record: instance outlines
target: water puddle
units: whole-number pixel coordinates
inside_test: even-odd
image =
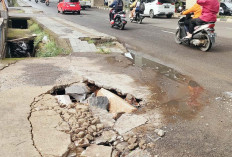
[[[130,50],[129,49],[129,53],[126,53],[125,56],[131,60],[136,66],[141,67],[147,67],[151,68],[157,72],[173,80],[177,81],[186,82],[187,78],[187,76],[181,74],[177,71],[167,66],[161,64],[155,61],[151,58],[141,56],[135,53],[134,51]]]
[[[132,51],[132,52],[125,54],[126,57],[134,63],[134,65],[142,68],[147,67],[152,69],[160,75],[155,81],[161,83],[158,83],[158,87],[153,86],[149,87],[153,94],[150,99],[150,103],[146,107],[141,110],[141,112],[147,112],[147,110],[153,111],[159,109],[162,114],[163,118],[168,122],[175,122],[178,120],[191,120],[200,112],[207,101],[203,96],[204,89],[196,82],[192,80],[188,77],[169,67],[156,62],[150,58],[147,58],[139,55]],[[165,79],[165,77],[168,78],[169,79]]]

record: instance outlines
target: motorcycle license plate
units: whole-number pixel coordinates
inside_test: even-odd
[[[208,34],[210,37],[216,37],[217,36],[216,33],[212,33]]]

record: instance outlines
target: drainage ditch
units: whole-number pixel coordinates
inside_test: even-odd
[[[34,41],[35,35],[32,35],[32,34],[28,28],[29,24],[28,23],[29,18],[10,18],[8,22],[7,44],[6,58],[20,58],[31,57],[35,57]]]

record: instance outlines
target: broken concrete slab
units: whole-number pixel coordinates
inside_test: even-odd
[[[55,96],[60,104],[66,106],[73,104],[72,103],[71,99],[70,99],[69,95],[58,95],[56,96]]]
[[[42,156],[47,156],[48,154],[52,156],[62,156],[67,150],[68,146],[71,142],[70,139],[70,135],[56,129],[56,127],[62,119],[59,114],[54,111],[50,110],[45,110],[43,111],[37,111],[32,113],[31,116],[30,120],[32,125],[32,130],[34,143],[40,152]]]
[[[146,123],[147,121],[147,120],[144,116],[138,115],[125,114],[123,115],[119,118],[115,124],[114,129],[120,133],[118,134],[123,134],[137,127]]]
[[[95,106],[102,109],[107,110],[108,110],[109,106],[109,101],[107,97],[103,96],[98,96],[96,97],[92,97],[88,99],[88,104],[91,106]]]
[[[89,148],[88,146],[86,150],[82,152],[81,157],[111,157],[112,149],[112,147],[99,145],[92,144],[91,146],[90,144]]]
[[[65,88],[65,92],[66,94],[71,96],[78,102],[83,102],[86,98],[87,94],[90,92],[89,88],[86,84],[82,83],[77,83],[75,84],[74,84],[69,87]]]
[[[112,130],[108,130],[110,131],[103,131],[102,135],[100,137],[96,138],[96,139],[95,143],[98,144],[102,144],[114,142],[116,140],[117,136],[116,132]]]
[[[145,150],[137,149],[133,151],[127,155],[125,156],[128,157],[152,157],[149,152],[148,152]]]
[[[102,88],[98,91],[97,96],[106,96],[109,100],[109,112],[114,113],[123,112],[127,113],[131,113],[137,110],[137,109],[118,96],[107,90],[103,88]]]
[[[92,112],[94,116],[99,117],[99,118],[101,122],[104,126],[105,128],[110,127],[110,128],[114,126],[115,120],[113,119],[113,115],[105,110],[95,107],[91,106],[93,107],[90,107],[90,109]]]
[[[65,89],[65,93],[68,95],[73,94],[77,94],[81,95],[84,94],[88,94],[90,91],[86,84],[82,83],[76,83],[78,84],[74,84],[66,88]]]

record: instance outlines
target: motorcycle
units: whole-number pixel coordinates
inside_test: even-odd
[[[49,0],[40,0],[41,3],[45,3],[47,5],[45,6],[49,6]],[[38,0],[35,0],[36,3],[38,3]]]
[[[134,21],[137,22],[139,24],[141,24],[143,19],[146,18],[140,13],[142,12],[136,11],[135,14],[135,16],[129,20],[132,22]]]
[[[120,12],[114,14],[114,19],[113,20],[115,21],[110,23],[112,28],[116,26],[118,28],[121,30],[123,30],[124,29],[126,24],[127,24],[125,13],[124,11],[120,11]],[[113,8],[112,10],[111,8],[111,12],[114,12]]]
[[[215,41],[216,34],[214,33],[215,29],[214,28],[215,24],[214,22],[210,23],[207,23],[200,26],[196,26],[194,29],[194,31],[191,39],[187,39],[183,38],[187,35],[186,28],[184,22],[186,18],[187,17],[182,17],[178,22],[178,26],[175,35],[175,42],[179,44],[183,44],[182,43],[190,46],[191,45],[195,46],[200,48],[201,51],[209,51],[213,45],[214,45]]]

